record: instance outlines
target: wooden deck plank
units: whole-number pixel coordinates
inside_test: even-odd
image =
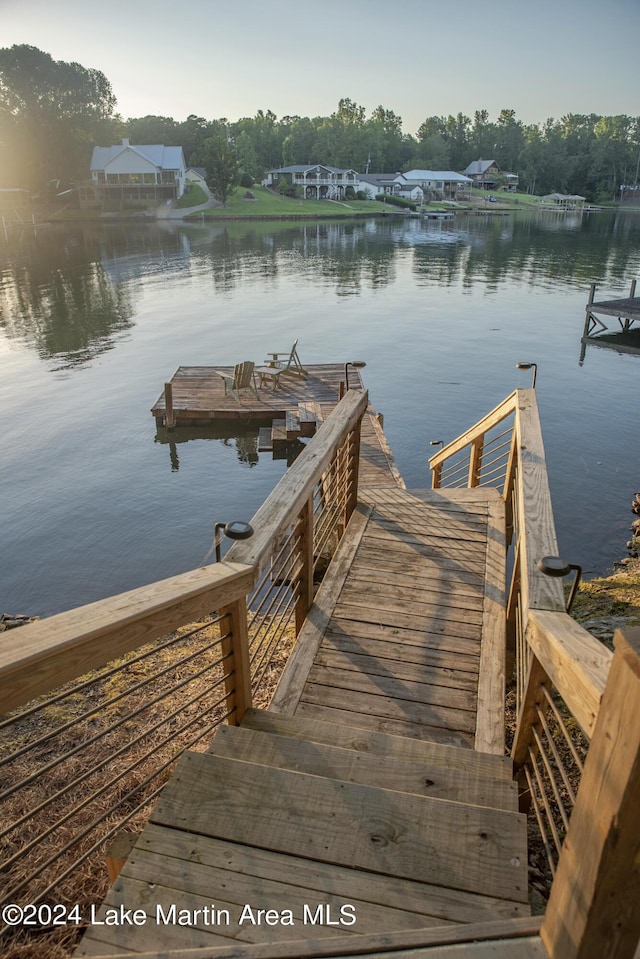
[[[310,671],[308,679],[308,688],[315,688],[325,685],[333,689],[344,690],[389,698],[400,701],[405,701],[475,712],[475,689],[461,688],[447,684],[436,685],[432,683],[402,679],[397,677],[392,670],[392,660],[385,664],[380,664],[375,667],[378,671],[372,673],[336,667],[328,667],[315,663]]]
[[[475,730],[476,722],[475,708],[467,710],[441,705],[418,702],[411,700],[391,700],[379,694],[350,690],[347,698],[344,690],[339,687],[307,683],[301,698],[302,703],[348,711],[352,714],[361,714],[388,720],[396,720],[454,731],[468,733]]]
[[[449,655],[446,666],[441,660],[430,664],[408,661],[403,655],[403,647],[395,643],[396,652],[385,650],[388,655],[380,656],[373,652],[369,655],[360,652],[346,651],[342,646],[338,649],[332,647],[323,642],[315,658],[314,668],[320,667],[354,672],[369,676],[391,676],[397,680],[470,690],[475,693],[477,686],[477,668],[466,671],[456,668],[455,657]]]
[[[151,814],[151,821],[174,828],[326,862],[349,866],[384,875],[389,875],[526,902],[527,892],[525,820],[520,814],[430,799],[195,753],[185,753]]]
[[[363,752],[383,758],[398,758],[414,764],[443,765],[452,770],[457,770],[480,776],[487,775],[512,781],[512,764],[507,756],[479,755],[472,751],[462,750],[438,743],[417,740],[348,725],[276,714],[269,710],[249,709],[246,714],[242,726],[289,737],[301,737],[308,741],[328,744]]]
[[[513,811],[518,811],[517,787],[515,783],[451,769],[442,765],[426,765],[386,756],[383,764],[376,755],[328,744],[310,743],[298,738],[283,736],[243,727],[220,727],[209,748],[209,753],[231,759],[235,758],[355,783],[436,798]]]
[[[361,556],[357,567],[353,569],[350,575],[350,582],[386,583],[403,587],[408,581],[415,582],[417,587],[427,592],[441,594],[444,587],[449,597],[464,597],[464,601],[471,600],[477,602],[481,607],[484,591],[481,582],[467,582],[454,575],[446,577],[437,573],[434,569],[425,569],[419,562],[390,564],[385,557]]]
[[[361,624],[352,623],[352,627],[361,627],[359,636],[355,628],[339,629],[336,620],[325,633],[318,657],[335,652],[345,657],[360,656],[374,657],[382,662],[386,659],[399,660],[407,664],[408,668],[414,665],[439,668],[477,675],[479,664],[479,653],[474,643],[471,651],[450,650],[425,645],[423,634],[417,634],[418,638],[416,644],[407,644],[405,636],[398,635],[398,631],[387,630],[383,636],[373,637],[370,630]]]
[[[364,603],[342,601],[336,609],[335,619],[345,618],[384,625],[420,631],[424,634],[435,634],[447,632],[451,636],[473,639],[479,644],[481,628],[479,624],[473,624],[451,617],[446,609],[431,610],[422,615],[396,609],[379,607],[374,609]]]
[[[448,602],[448,593],[444,596],[422,589],[419,584],[401,586],[394,584],[390,585],[379,582],[375,583],[375,588],[363,581],[356,580],[350,577],[345,584],[340,596],[339,605],[346,604],[356,605],[360,603],[374,605],[375,610],[390,610],[395,611],[410,610],[414,616],[424,616],[426,621],[432,617],[438,621],[457,622],[459,621],[478,626],[483,623],[483,609],[478,603],[467,597],[461,597],[454,603]]]
[[[478,922],[501,916],[506,919],[527,915],[527,907],[520,903],[480,894],[449,890],[439,886],[369,873],[363,875],[350,868],[291,856],[284,856],[267,850],[169,829],[151,823],[139,841],[136,851],[177,859],[186,873],[186,864],[195,863],[218,872],[219,880],[209,890],[222,890],[235,884],[236,876],[247,877],[259,883],[281,883],[296,877],[295,885],[311,894],[310,902],[324,901],[325,896],[333,896],[342,901],[370,904],[406,914],[413,913],[421,917],[431,916],[446,923]],[[125,877],[129,869],[128,863],[121,874]]]
[[[349,711],[342,702],[339,707],[320,705],[307,702],[300,702],[295,713],[296,717],[335,723],[344,723],[356,727],[388,734],[399,737],[407,737],[428,742],[471,749],[474,742],[474,733],[457,730],[443,726],[431,725],[426,721],[413,721],[408,718],[395,718],[371,714],[361,711]]]
[[[458,623],[456,633],[471,632],[471,635],[453,635],[451,630],[446,631],[437,624],[425,630],[419,628],[413,629],[407,625],[401,626],[395,621],[389,624],[378,622],[369,622],[365,619],[350,618],[343,610],[333,616],[325,635],[343,635],[355,638],[368,637],[382,641],[400,642],[409,647],[416,647],[434,651],[449,652],[479,658],[480,651],[478,631],[475,627],[472,631],[462,629]]]

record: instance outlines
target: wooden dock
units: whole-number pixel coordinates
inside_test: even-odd
[[[600,320],[596,314],[617,317],[622,332],[629,332],[634,322],[640,322],[640,297],[635,297],[636,279],[631,282],[629,297],[623,298],[599,301],[595,301],[596,284],[591,284],[588,302],[586,308],[585,328],[583,336],[587,337],[597,328],[603,331],[607,329],[606,325]]]
[[[140,909],[149,920],[143,928],[93,926],[75,955],[89,957],[125,951],[321,939],[342,932],[350,937],[527,917],[526,819],[517,810],[517,792],[504,751],[503,717],[504,667],[505,516],[503,499],[494,490],[412,491],[384,486],[367,488],[318,594],[268,712],[249,711],[240,727],[220,727],[207,753],[185,753],[102,909]],[[173,904],[190,920],[186,926],[156,924],[158,904],[164,912]],[[248,918],[247,903],[253,911],[273,909],[280,920],[260,925]],[[215,902],[216,918],[212,923],[203,910]]]
[[[178,367],[170,381],[175,426],[202,426],[213,420],[237,420],[249,422],[269,422],[275,419],[284,419],[288,413],[297,413],[301,404],[318,404],[330,410],[338,403],[340,384],[345,379],[344,363],[306,365],[307,377],[285,374],[280,377],[279,388],[274,389],[272,382],[257,390],[257,395],[250,389],[243,389],[238,396],[231,392],[225,393],[224,381],[214,370],[233,376],[233,367]],[[166,414],[165,390],[150,410],[159,425],[164,425]],[[351,388],[362,389],[362,381],[357,370],[349,369],[349,384]]]
[[[625,354],[640,355],[640,325],[634,327],[634,323],[640,324],[640,297],[635,297],[636,279],[631,282],[629,297],[609,300],[595,301],[596,284],[591,284],[588,302],[586,306],[585,323],[581,340],[580,365],[584,363],[587,346],[591,344]],[[618,327],[610,331],[601,317],[617,317]]]
[[[287,449],[298,438],[313,435],[336,406],[344,379],[344,363],[306,366],[307,377],[284,375],[280,378],[281,388],[273,390],[270,386],[259,390],[257,396],[250,390],[243,390],[239,397],[225,393],[223,380],[208,367],[179,367],[171,380],[174,420],[177,431],[164,429],[166,408],[164,391],[151,409],[158,425],[160,441],[169,443],[179,440],[182,431],[187,439],[196,435],[192,430],[214,425],[251,427],[257,424],[269,424],[259,428],[255,452],[270,452],[287,458]],[[370,406],[363,417],[360,450],[360,482],[368,486],[387,485],[405,487],[382,427],[382,417]],[[364,389],[359,370],[349,369],[349,385],[351,389]],[[231,373],[233,368],[215,368]]]

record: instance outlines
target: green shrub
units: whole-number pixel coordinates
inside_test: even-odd
[[[376,200],[382,202],[401,208],[410,209],[415,212],[416,208],[416,203],[390,194],[376,194]]]

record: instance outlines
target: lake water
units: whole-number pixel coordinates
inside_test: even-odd
[[[250,518],[287,466],[267,454],[253,455],[250,438],[204,434],[168,445],[157,435],[150,409],[177,365],[229,365],[248,358],[262,363],[269,350],[286,350],[297,337],[303,363],[367,360],[363,376],[408,487],[430,486],[430,439],[452,440],[531,376],[514,369],[519,360],[539,363],[537,388],[561,556],[597,575],[626,553],[632,496],[640,487],[638,385],[640,358],[591,345],[579,361],[589,283],[598,281],[600,298],[627,295],[631,279],[640,273],[640,215],[599,213],[577,218],[537,215],[462,218],[441,222],[400,219],[308,224],[236,222],[211,226],[141,224],[50,226],[0,236],[0,396],[2,413],[0,611],[46,615],[200,565],[211,546],[214,521]]]

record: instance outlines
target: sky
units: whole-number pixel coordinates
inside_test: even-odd
[[[110,81],[118,102],[117,111],[126,118],[157,114],[183,121],[188,115],[235,120],[270,108],[276,115],[327,116],[336,110],[340,98],[347,97],[366,108],[368,116],[379,104],[403,117],[403,132],[414,134],[425,117],[487,110],[494,121],[502,108],[513,109],[524,123],[538,123],[570,113],[640,115],[640,0],[521,0],[484,4],[471,0],[404,0],[396,5],[388,0],[194,0],[185,3],[165,0],[109,0],[100,4],[79,0],[0,0],[0,47],[29,43],[59,59],[101,70]]]

